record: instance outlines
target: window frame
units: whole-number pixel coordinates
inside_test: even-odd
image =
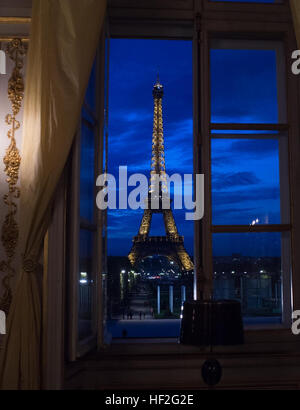
[[[297,134],[298,126],[295,120],[295,112],[297,112],[297,88],[295,80],[288,69],[289,63],[288,55],[290,55],[295,43],[292,24],[289,28],[286,24],[278,27],[278,23],[270,22],[266,25],[260,21],[252,21],[253,16],[244,16],[244,21],[230,21],[230,26],[220,19],[208,20],[201,24],[204,29],[201,34],[200,47],[204,66],[201,71],[203,76],[202,87],[200,98],[201,104],[205,109],[200,113],[201,131],[199,138],[199,146],[202,146],[202,167],[198,167],[198,171],[210,176],[210,134],[211,130],[210,117],[210,74],[209,63],[210,41],[215,38],[249,40],[281,40],[285,44],[287,73],[286,77],[287,101],[287,122],[290,126],[282,125],[275,127],[284,130],[289,129],[289,143],[290,147],[289,160],[290,187],[295,189],[295,180],[291,168],[294,164],[291,147]],[[203,254],[203,271],[206,272],[205,278],[208,290],[204,288],[208,296],[212,285],[213,276],[212,261],[212,244],[210,239],[212,232],[228,232],[228,227],[213,227],[211,217],[211,197],[210,178],[206,178],[205,187],[205,215],[201,224],[202,232],[202,239],[204,247]],[[250,5],[232,3],[229,9],[225,6],[229,3],[223,4],[215,3],[208,8],[221,11],[222,6],[228,10],[250,11]],[[291,242],[295,241],[296,226],[295,212],[291,209],[291,224],[281,225],[280,230],[284,231],[291,230]],[[267,10],[266,7],[272,7],[272,11],[277,12],[279,7],[286,8],[287,4],[275,5],[277,6],[256,4],[252,11],[257,10]],[[292,242],[292,271],[296,272],[296,267],[299,263],[297,255],[293,251],[294,247]],[[224,125],[217,124],[216,129],[244,129],[241,125],[233,126],[228,124]],[[286,307],[287,315],[284,319],[284,327],[288,327],[291,320],[288,309]],[[292,303],[299,306],[299,294],[294,293]],[[240,231],[243,227],[232,227],[232,231]],[[294,282],[299,280],[294,273],[293,278],[293,288],[295,288]],[[252,231],[259,231],[264,228],[257,226]],[[269,226],[266,230],[271,230],[279,228]],[[295,202],[291,201],[291,207],[295,209]],[[266,126],[267,131],[274,126]],[[220,14],[222,17],[224,9]]]
[[[211,35],[229,35],[247,38],[251,32],[253,38],[280,39],[285,43],[287,68],[290,62],[289,57],[297,46],[288,2],[281,4],[212,3],[208,0],[164,0],[144,0],[142,5],[140,0],[109,0],[108,15],[112,37],[150,38],[163,38],[193,39],[194,61],[194,167],[195,173],[201,173],[207,166],[205,157],[207,146],[202,146],[210,132],[209,128],[210,116],[207,111],[208,79],[209,72],[206,65],[199,65],[199,59],[208,57],[208,40]],[[70,303],[65,294],[68,290],[68,298],[72,298],[72,288],[69,294],[70,270],[70,261],[76,261],[76,254],[66,247],[70,229],[75,233],[73,226],[66,227],[66,216],[70,200],[67,195],[67,186],[57,192],[54,210],[59,215],[53,219],[49,231],[49,240],[45,242],[44,267],[46,272],[43,309],[47,314],[47,323],[43,331],[44,340],[53,340],[54,334],[58,343],[43,346],[46,366],[44,388],[62,388],[65,380],[71,377],[74,372],[73,367],[63,367],[71,358],[68,353],[69,346],[66,340],[71,335],[70,330],[70,316],[65,315]],[[297,183],[300,178],[300,167],[296,153],[300,151],[300,143],[299,138],[300,124],[298,116],[300,87],[296,77],[288,69],[287,78],[289,137],[289,162],[291,209],[291,258],[293,274],[293,310],[300,309],[300,262],[300,255],[296,248],[300,240],[300,216],[297,211],[300,207],[300,193]],[[248,326],[245,332],[246,345],[228,349],[220,347],[216,352],[229,357],[236,353],[239,357],[249,352],[264,352],[268,356],[277,351],[298,352],[298,341],[288,328],[267,329],[256,326]],[[160,339],[159,344],[125,345],[115,346],[114,353],[125,352],[128,356],[161,354],[168,356],[166,366],[172,368],[174,358],[181,354],[186,354],[199,359],[206,354],[205,348],[200,354],[197,348],[170,343],[162,344]],[[209,262],[207,257],[202,258],[209,246],[204,240],[202,249],[199,245],[211,230],[206,217],[203,221],[195,222],[195,249],[198,295],[203,283],[203,279]],[[98,314],[98,347],[103,345],[103,321],[101,308]],[[99,130],[100,139],[103,143],[104,101],[100,97],[99,116],[101,126]],[[104,214],[99,214],[98,230],[102,233]],[[102,286],[102,260],[98,267]],[[104,84],[104,71],[99,78],[100,84]],[[70,160],[76,153],[76,145],[70,155]],[[74,178],[69,175],[68,180],[74,182]],[[66,271],[65,279],[59,276]],[[197,64],[201,70],[196,71]],[[64,228],[69,228],[67,234]],[[59,304],[56,303],[59,294]],[[46,286],[51,282],[52,287]],[[205,193],[207,197],[207,183]]]
[[[244,233],[259,232],[264,233],[268,232],[281,233],[281,252],[282,280],[282,326],[288,329],[291,325],[291,280],[290,241],[288,234],[291,232],[290,215],[290,200],[289,189],[290,185],[288,165],[288,153],[289,125],[286,120],[287,114],[286,71],[284,49],[282,43],[277,41],[251,40],[240,40],[226,38],[221,40],[224,44],[218,49],[272,49],[271,46],[276,51],[277,73],[278,115],[278,123],[271,124],[265,123],[261,123],[257,124],[253,123],[248,124],[242,123],[214,123],[210,120],[210,146],[212,140],[218,138],[224,139],[227,138],[241,140],[244,138],[253,140],[258,139],[269,138],[278,139],[279,145],[279,158],[281,221],[279,224],[257,225],[253,226],[245,225],[220,225],[211,223],[210,241],[212,241],[212,235],[219,233]],[[260,131],[262,134],[249,134],[233,135],[212,134],[217,130],[227,130]],[[280,134],[276,137],[271,135],[263,136],[263,131],[278,131]],[[211,37],[210,42],[210,49],[216,49],[213,44],[216,44],[215,39]],[[211,164],[207,175],[211,186]],[[210,278],[213,278],[213,254],[210,274]],[[274,324],[267,324],[266,322],[265,327],[274,327]],[[212,202],[212,190],[209,198],[211,204]],[[212,205],[210,211],[210,217],[212,222]],[[280,97],[284,99],[280,102]]]
[[[251,39],[282,40],[285,44],[288,56],[296,46],[293,28],[290,24],[291,16],[287,19],[288,11],[286,4],[276,5],[251,4],[251,10],[254,14],[249,13],[249,4],[208,4],[208,0],[202,1],[196,0],[193,6],[191,0],[187,1],[193,8],[184,11],[183,20],[181,14],[166,0],[170,6],[170,10],[161,10],[157,13],[156,18],[161,15],[163,19],[154,24],[151,14],[148,10],[138,8],[140,3],[127,0],[127,10],[122,1],[123,8],[109,9],[108,15],[111,38],[141,38],[186,39],[193,40],[194,98],[194,174],[203,173],[207,175],[210,168],[210,92],[209,69],[209,42],[212,37]],[[205,215],[203,220],[195,222],[194,237],[195,277],[195,296],[206,296],[209,292],[212,279],[212,256],[211,241],[207,240],[211,234],[210,181],[206,177],[205,188]],[[288,70],[287,77],[287,92],[289,97],[288,114],[290,146],[298,146],[297,136],[299,129],[299,124],[297,116],[297,82]],[[300,193],[291,192],[291,197],[294,193],[293,207],[291,214],[292,268],[293,272],[297,272],[296,268],[300,263],[300,259],[293,245],[296,241],[295,236],[300,237],[300,217],[296,219],[296,198],[300,205]],[[294,182],[300,174],[300,169],[295,160],[295,150],[290,150],[289,154],[290,158],[289,168],[291,180],[291,187],[296,191],[296,186]],[[104,345],[103,337],[105,316],[102,304],[98,308],[98,348]],[[103,133],[104,115],[104,95],[100,95],[99,120],[100,149],[103,149],[104,137]],[[293,306],[300,306],[300,290],[297,292],[297,282],[300,286],[300,277],[293,275]],[[274,20],[274,13],[269,21],[256,21],[256,10],[264,11],[272,10],[278,18]],[[101,260],[97,265],[98,279],[101,292],[106,290],[103,286],[103,277],[105,277],[105,261]],[[100,213],[97,228],[100,233],[105,226],[105,215]],[[71,337],[71,351],[73,355],[69,356],[69,360],[76,360],[76,347]],[[71,251],[71,264],[76,262],[78,255]],[[147,21],[152,25],[141,24],[141,19],[148,15]],[[229,25],[222,20],[227,10],[226,18],[232,19]],[[100,83],[104,85],[104,69],[99,78]],[[100,247],[103,247],[103,235],[98,235]],[[76,227],[70,227],[73,231],[71,238],[76,236]],[[71,326],[74,330],[74,315],[71,314]],[[100,156],[98,160],[102,170],[104,165]],[[76,298],[76,291],[71,292],[71,298]],[[84,353],[90,349],[92,345],[86,345]],[[105,66],[102,47],[102,68]],[[260,327],[246,327],[251,331]],[[75,162],[75,174],[73,171],[73,182],[76,171],[76,160]],[[210,18],[212,9],[214,13],[214,18]],[[243,10],[245,20],[240,16]],[[152,7],[156,7],[158,3],[155,1]],[[73,157],[77,155],[75,146]],[[72,334],[69,326],[68,335]],[[133,2],[137,8],[132,7]],[[76,218],[77,213],[71,217]],[[236,14],[237,9],[240,13]]]
[[[68,298],[67,311],[67,358],[71,362],[84,355],[92,349],[100,346],[103,342],[103,310],[100,296],[103,291],[103,263],[101,255],[96,249],[102,249],[103,243],[103,238],[101,234],[103,227],[103,213],[94,206],[93,222],[89,222],[82,219],[80,215],[80,193],[81,127],[82,122],[91,129],[93,130],[95,155],[94,158],[94,205],[96,202],[96,179],[103,171],[103,159],[101,153],[103,149],[104,97],[103,87],[99,86],[104,83],[104,58],[105,54],[104,41],[104,36],[102,33],[94,64],[96,65],[95,69],[95,111],[84,101],[83,107],[87,110],[93,121],[86,120],[81,113],[80,122],[75,138],[71,154],[72,161],[71,166],[71,183],[68,200],[70,212],[69,215],[69,225],[67,242],[68,244],[68,266],[67,289]],[[94,233],[93,248],[92,275],[94,283],[92,287],[92,334],[85,339],[79,340],[78,333],[78,302],[79,294],[78,289],[79,267],[79,243],[81,230]],[[97,89],[101,90],[99,94],[96,91]]]
[[[160,16],[162,20],[157,19],[154,27],[145,26],[145,22],[153,22],[154,11],[145,11],[147,5],[141,6],[135,1],[120,2],[116,0],[109,2],[109,23],[112,38],[132,38],[193,39],[194,91],[194,173],[203,173],[210,176],[210,135],[211,131],[210,112],[210,78],[209,57],[210,43],[212,39],[229,39],[271,41],[282,41],[284,45],[287,71],[286,75],[287,111],[287,124],[280,124],[274,128],[289,131],[289,164],[290,186],[295,187],[295,174],[291,170],[294,162],[291,147],[298,131],[298,124],[295,118],[297,103],[296,81],[288,70],[289,64],[288,56],[296,46],[288,2],[276,4],[213,2],[209,0],[178,2],[172,7],[170,3],[158,6],[155,1],[151,8],[156,10],[156,17]],[[195,296],[209,296],[213,278],[211,233],[222,231],[229,227],[213,227],[211,222],[211,199],[210,178],[205,178],[205,215],[202,221],[195,221],[194,251],[195,263]],[[254,227],[253,231],[291,231],[291,257],[292,271],[296,273],[296,268],[300,263],[298,256],[293,250],[295,241],[295,205],[291,199],[291,223],[278,226]],[[300,292],[293,294],[293,305],[299,305]],[[273,125],[259,126],[260,129],[272,129]],[[233,230],[240,230],[245,228],[236,226]],[[295,275],[293,275],[293,288],[295,288]],[[285,319],[285,328],[289,321]],[[241,129],[243,125],[239,125],[237,129]],[[289,192],[292,199],[294,193]],[[170,9],[165,13],[169,4]],[[144,19],[141,25],[140,18]],[[178,13],[181,6],[181,14]]]

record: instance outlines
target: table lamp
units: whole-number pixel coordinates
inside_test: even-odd
[[[238,345],[244,343],[244,335],[242,315],[240,302],[233,300],[198,300],[184,303],[183,307],[180,334],[180,343],[185,345],[204,346],[210,346],[211,354],[214,346],[221,346]],[[202,365],[202,377],[206,384],[213,386],[220,382],[222,375],[222,368],[219,362],[215,359],[209,359]]]

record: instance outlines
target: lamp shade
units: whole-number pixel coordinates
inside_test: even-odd
[[[244,334],[241,310],[241,305],[238,301],[232,300],[220,300],[218,301],[208,300],[198,301],[185,302],[183,307],[180,336],[180,343],[189,345],[204,346],[233,345],[244,344]]]

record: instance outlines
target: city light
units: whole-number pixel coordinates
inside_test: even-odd
[[[86,284],[89,282],[85,279],[81,279],[80,282],[80,284]]]
[[[250,225],[253,226],[257,224],[259,224],[259,220],[258,217],[255,221],[254,219]]]
[[[88,284],[88,276],[87,272],[81,272],[80,275],[80,281],[79,279],[80,284],[84,285]]]

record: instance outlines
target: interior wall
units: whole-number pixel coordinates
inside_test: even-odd
[[[11,142],[8,134],[12,127],[6,120],[8,114],[12,114],[12,103],[8,96],[8,89],[9,81],[12,77],[13,71],[15,67],[15,63],[6,53],[6,74],[0,74],[0,301],[4,291],[3,280],[8,272],[5,268],[5,266],[11,256],[7,252],[7,246],[9,245],[16,249],[12,242],[15,234],[15,231],[10,228],[13,226],[6,226],[5,222],[11,208],[5,203],[5,196],[9,191],[8,177],[5,171],[4,159]],[[22,136],[23,110],[24,101],[23,99],[19,113],[16,116],[16,120],[20,122],[20,128],[15,131],[16,148],[19,150],[21,155]],[[22,75],[25,80],[26,65],[26,56],[22,57],[24,63],[24,67],[21,71]],[[6,51],[8,44],[7,42],[1,42],[1,50]],[[13,256],[11,265],[14,269],[17,262]],[[14,201],[17,206],[17,213],[19,209],[19,199],[15,199]],[[16,224],[15,229],[18,230],[18,213],[16,216]]]
[[[16,216],[16,223],[15,227],[11,224],[5,227],[5,222],[11,208],[5,204],[5,196],[9,191],[10,187],[7,181],[7,176],[5,170],[5,165],[3,161],[11,142],[8,133],[11,127],[6,121],[7,114],[13,114],[12,107],[12,103],[9,99],[8,94],[8,85],[13,73],[15,67],[15,63],[7,53],[6,58],[6,74],[0,74],[0,309],[4,307],[2,298],[4,294],[5,286],[4,287],[5,279],[9,270],[6,267],[7,262],[10,262],[8,266],[12,268],[12,275],[17,266],[16,254],[17,256],[17,246],[12,242],[19,228],[18,213]],[[0,0],[0,49],[6,51],[9,44],[13,38],[24,39],[29,37],[30,23],[32,0]],[[21,157],[23,113],[24,100],[22,100],[21,108],[15,119],[20,122],[20,127],[15,133],[16,147],[20,152]],[[25,80],[26,64],[26,56],[22,56],[24,66],[21,72]],[[19,199],[16,199],[17,213],[19,209]],[[9,255],[8,243],[13,248]],[[19,177],[16,186],[19,187]],[[14,283],[12,278],[11,283]]]
[[[0,16],[11,17],[27,17],[31,16],[31,14],[32,0],[0,0]]]

